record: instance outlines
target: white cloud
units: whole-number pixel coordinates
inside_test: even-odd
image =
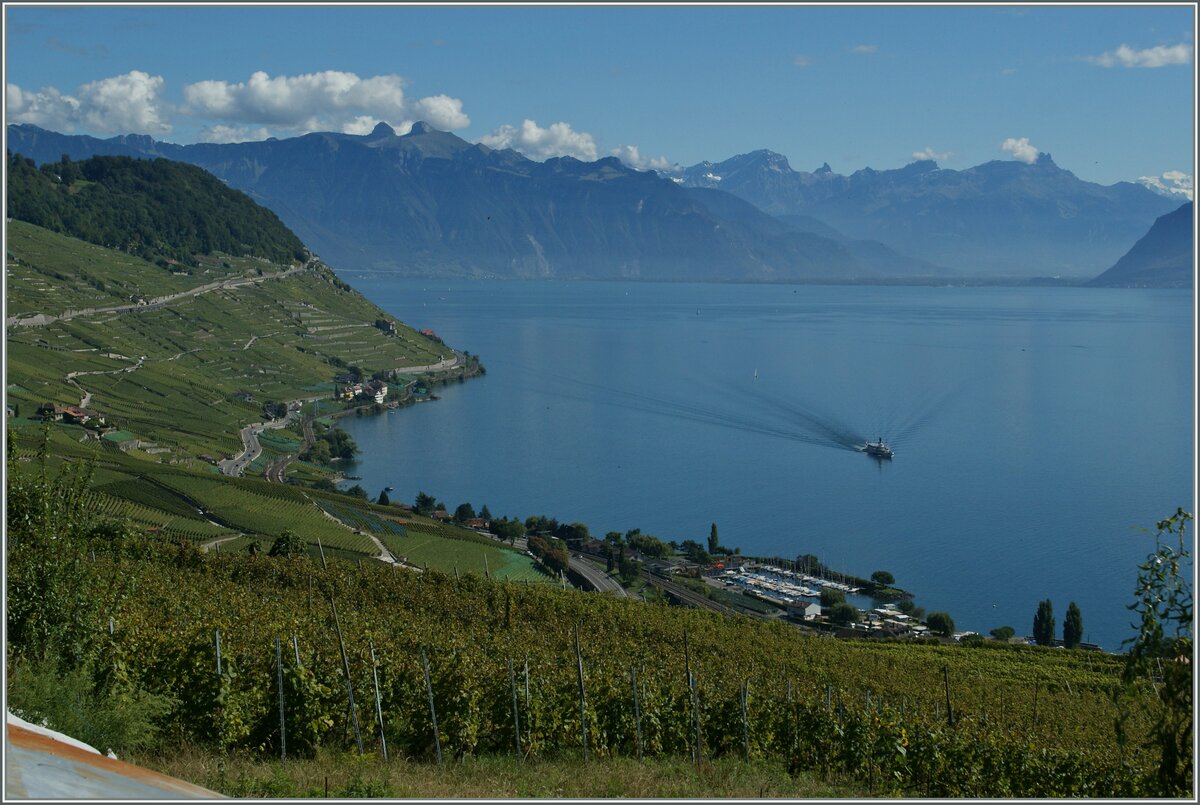
[[[662,172],[678,172],[680,165],[673,163],[665,157],[658,157],[652,158],[642,156],[636,145],[623,145],[613,149],[609,152],[628,166],[638,170],[652,170]]]
[[[44,128],[68,132],[74,131],[79,121],[79,99],[61,94],[55,87],[45,87],[38,91],[27,91],[10,82],[6,87],[6,115],[8,122],[33,124]]]
[[[480,139],[482,144],[495,149],[512,148],[535,160],[543,160],[554,157],[569,156],[585,161],[595,161],[597,157],[597,147],[592,135],[582,132],[574,132],[566,122],[557,122],[546,128],[539,127],[534,120],[525,119],[520,129],[506,124]]]
[[[927,147],[920,151],[915,151],[911,153],[914,160],[923,160],[944,161],[951,158],[953,152],[940,152],[934,151],[931,147]]]
[[[321,129],[337,129],[352,125],[362,117],[369,116],[377,120],[398,119],[405,115],[403,80],[399,75],[382,75],[363,79],[353,73],[333,70],[292,76],[271,76],[261,70],[253,73],[246,82],[233,83],[215,80],[202,81],[184,86],[185,111],[200,117],[210,117],[225,121],[273,126],[300,132]]]
[[[165,119],[162,95],[164,80],[161,76],[151,76],[141,71],[135,70],[126,74],[88,83],[79,88],[83,124],[94,130],[112,132],[163,133],[171,130],[171,123]]]
[[[878,45],[874,44],[859,44],[851,48],[850,47],[850,52],[856,54],[872,54],[878,52]]]
[[[811,58],[802,54],[796,54],[792,60],[793,65],[802,68],[809,66],[812,62]]]
[[[212,126],[207,126],[201,129],[198,135],[199,142],[212,143],[234,143],[260,141],[267,139],[271,134],[265,127],[254,128],[231,126],[217,124]]]
[[[1088,61],[1098,66],[1109,67],[1116,66],[1154,68],[1172,65],[1185,65],[1191,63],[1193,56],[1193,45],[1185,43],[1170,46],[1157,46],[1141,50],[1136,50],[1123,43],[1114,51],[1106,52],[1098,56],[1086,57]]]
[[[1193,176],[1180,171],[1165,171],[1161,176],[1145,176],[1137,178],[1137,182],[1161,195],[1183,199],[1193,200]]]
[[[6,85],[6,115],[11,122],[30,123],[46,128],[70,132],[82,127],[99,132],[129,132],[159,134],[170,131],[172,127],[167,117],[170,109],[163,99],[164,78],[133,69],[129,73],[87,83],[79,87],[74,95],[64,94],[54,87],[45,87],[35,92],[24,90],[14,84]]]
[[[1020,138],[1007,138],[1000,146],[1002,150],[1011,153],[1016,160],[1031,164],[1037,161],[1039,153],[1039,149],[1031,144],[1028,138],[1024,137]]]
[[[413,113],[419,118],[429,123],[435,128],[442,130],[449,130],[465,128],[470,125],[470,118],[463,112],[461,100],[444,95],[437,95],[420,99],[413,104]]]

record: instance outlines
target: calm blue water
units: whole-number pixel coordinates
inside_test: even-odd
[[[1143,528],[1194,502],[1192,303],[1188,292],[1090,289],[912,288],[553,282],[413,281],[350,276],[352,283],[389,312],[417,327],[432,327],[452,345],[482,356],[486,377],[437,390],[442,399],[380,416],[342,420],[365,453],[355,470],[371,495],[392,484],[392,499],[410,501],[423,490],[453,506],[464,501],[510,516],[547,515],[586,523],[594,534],[637,527],[664,539],[705,539],[716,521],[722,542],[752,554],[815,554],[835,568],[862,575],[886,568],[928,611],[948,610],[959,627],[986,631],[1007,624],[1028,635],[1039,599],[1052,598],[1059,628],[1070,600],[1082,607],[1086,639],[1115,650],[1128,635],[1136,565],[1153,547]],[[883,464],[848,447],[882,434],[896,449],[895,461]]]

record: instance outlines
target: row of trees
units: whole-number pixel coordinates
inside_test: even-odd
[[[1033,637],[1038,645],[1049,646],[1055,644],[1055,621],[1052,602],[1049,598],[1039,603],[1033,622]],[[1081,611],[1073,600],[1069,605],[1063,624],[1062,643],[1067,648],[1077,648],[1083,640],[1083,625]]]

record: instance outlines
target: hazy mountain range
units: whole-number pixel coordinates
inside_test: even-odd
[[[232,144],[174,145],[136,134],[103,139],[54,133],[30,125],[8,126],[9,149],[41,162],[103,154],[167,158],[199,165],[271,209],[314,251],[338,269],[387,271],[411,275],[444,274],[515,277],[637,278],[666,280],[905,281],[1060,275],[1087,280],[1110,266],[1175,203],[1131,182],[1106,187],[1080,180],[1043,154],[1036,164],[993,162],[963,171],[941,170],[932,162],[917,162],[893,172],[865,169],[843,177],[824,166],[811,174],[792,170],[783,156],[766,150],[692,167],[673,177],[637,171],[610,157],[589,164],[567,157],[535,162],[512,150],[494,150],[418,123],[402,137],[382,123],[367,135],[315,133],[296,138]]]
[[[1033,165],[1013,160],[990,162],[961,171],[940,169],[934,161],[918,161],[896,170],[879,171],[867,168],[846,176],[834,173],[827,164],[812,172],[794,171],[784,156],[764,149],[716,163],[705,162],[683,170],[682,181],[689,187],[716,187],[745,199],[772,215],[813,217],[852,238],[878,240],[899,251],[975,275],[1014,276],[1049,275],[1091,277],[1111,265],[1160,216],[1179,204],[1132,182],[1105,186],[1080,180],[1043,153]]]

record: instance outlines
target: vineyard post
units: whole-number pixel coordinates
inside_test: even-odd
[[[325,555],[323,551],[323,547],[319,535],[317,538],[318,546],[322,564],[323,571],[328,571],[327,564]]]
[[[294,651],[295,663],[297,668],[301,668],[301,664],[300,657],[298,647],[298,640],[297,635],[293,632],[292,638],[292,642]]]
[[[832,686],[827,684],[826,689],[826,706],[827,710],[831,709],[831,704]]]
[[[457,566],[455,563],[454,568],[454,572],[456,585],[456,589],[460,580],[459,571]]]
[[[793,750],[795,741],[795,732],[793,728],[792,715],[792,680],[789,678],[787,682],[787,686],[785,702],[785,711],[784,722],[788,738],[786,754],[790,756]]]
[[[114,620],[112,616],[110,616],[109,621],[109,635],[112,636],[114,635],[115,625]]]
[[[748,727],[748,700],[750,683],[748,677],[744,682],[741,692],[741,698],[742,720],[745,755],[745,759],[748,763],[750,759],[750,745]]]
[[[947,709],[947,718],[948,726],[953,727],[954,723],[953,712],[952,708],[948,678],[948,667],[943,665],[943,670],[945,693]]]
[[[517,691],[515,683],[515,677],[513,665],[511,657],[508,660],[508,668],[510,679],[510,684],[512,699],[512,706],[514,725],[516,750],[519,759],[522,755],[520,732],[520,726]]]
[[[693,694],[693,680],[690,665],[690,651],[687,631],[685,630],[683,636],[684,649],[685,655],[685,671],[689,702],[692,707],[692,716],[690,720],[694,727],[695,721],[695,700]],[[696,751],[696,742],[694,738],[689,742],[693,763],[697,763],[698,759]]]
[[[643,742],[641,728],[641,718],[636,675],[636,669],[632,666],[630,670],[633,699],[635,720],[637,756],[640,763],[643,759]]]
[[[526,655],[524,665],[524,684],[525,704],[526,712],[529,713],[530,701],[530,683],[529,668],[528,655]]]
[[[1032,728],[1036,730],[1038,717],[1038,712],[1037,708],[1040,689],[1040,680],[1035,682],[1032,718]]]
[[[372,666],[373,682],[377,717],[380,730],[380,738],[383,757],[385,764],[388,760],[388,752],[385,733],[385,728],[381,705],[381,699],[378,678],[375,649],[372,639],[369,643]]]
[[[219,681],[222,674],[221,652],[220,631],[218,627],[215,631],[216,661],[216,673]]]
[[[438,764],[440,768],[443,762],[440,742],[440,738],[437,724],[435,707],[427,657],[423,648],[421,654],[429,706],[434,736]]]
[[[274,639],[275,654],[277,669],[277,681],[279,696],[280,745],[281,751],[281,760],[286,760],[286,739],[285,716],[285,699],[283,685],[282,663],[281,656],[281,644],[277,635]]]
[[[575,650],[577,661],[578,680],[580,703],[581,733],[583,756],[584,761],[588,760],[587,732],[583,668],[580,645],[578,623],[575,626]]]
[[[335,602],[331,591],[330,602],[334,617],[348,695],[349,704],[358,750],[360,757],[364,753],[356,706],[353,695],[351,676],[345,647]]]
[[[691,687],[693,707],[695,738],[695,762],[700,765],[703,761],[703,754],[701,736],[701,729],[698,690],[698,680],[694,673],[691,677]]]
[[[489,568],[486,554],[483,556],[485,568],[485,578],[490,579],[490,572]]]

